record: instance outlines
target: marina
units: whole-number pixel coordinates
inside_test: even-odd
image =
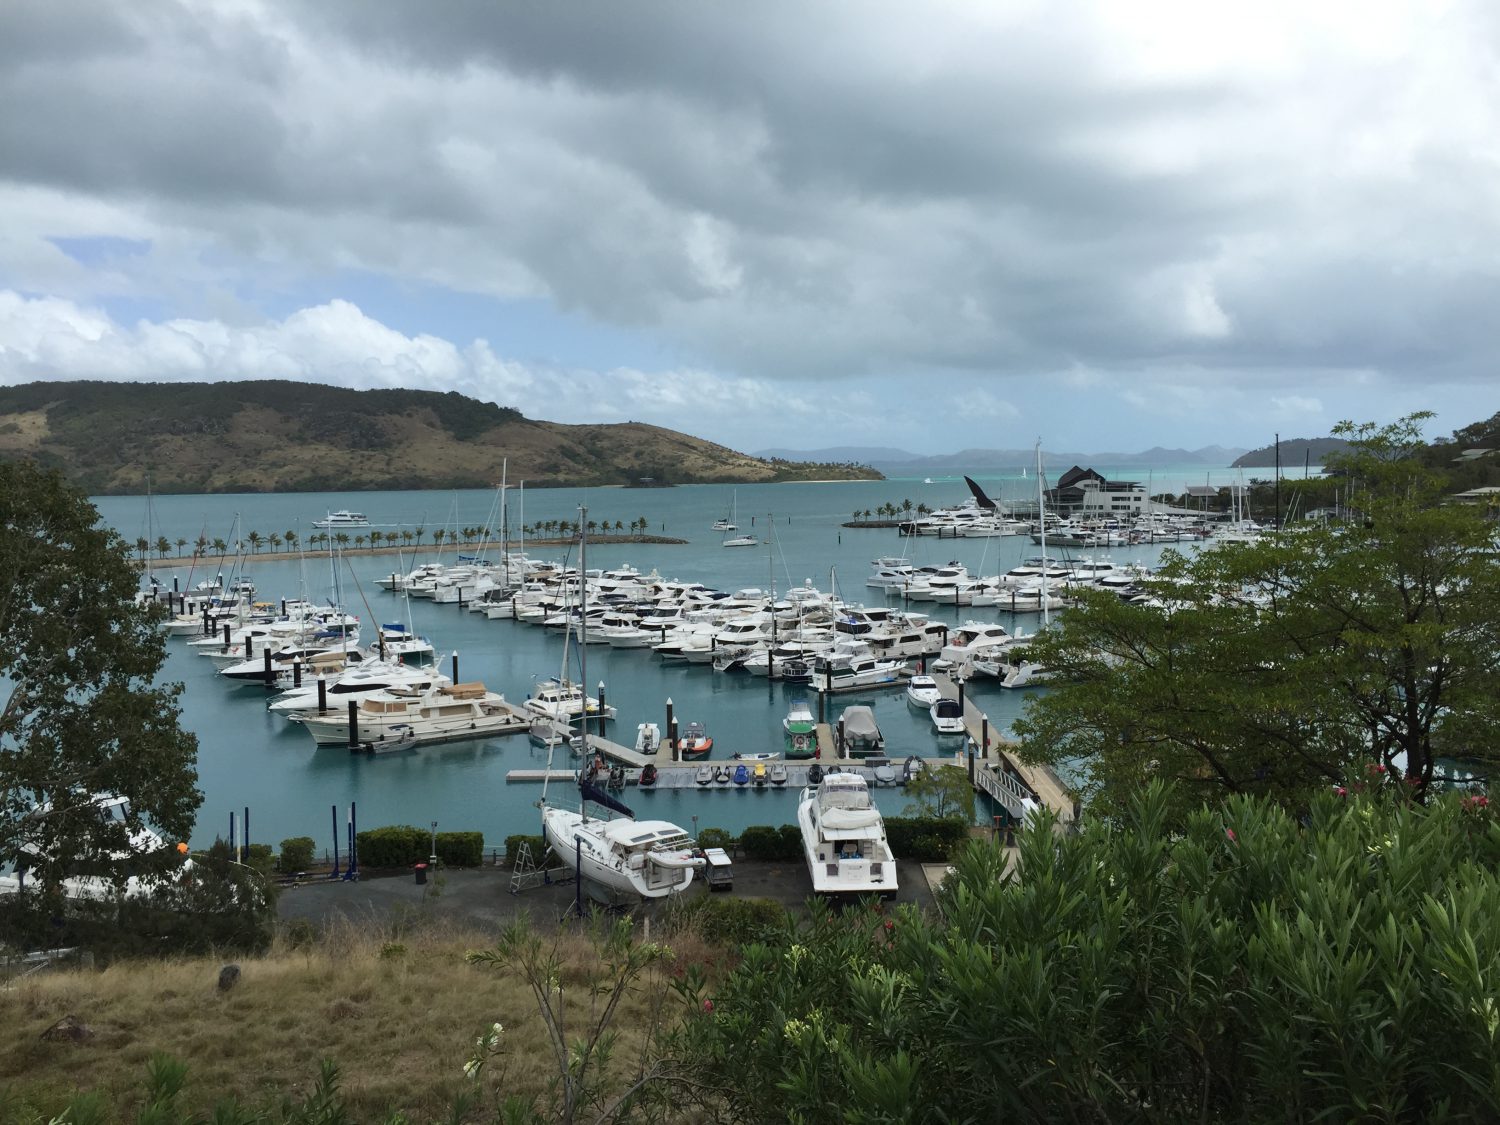
[[[488,845],[539,829],[536,786],[515,782],[546,765],[546,747],[513,734],[438,744],[407,752],[350,755],[345,745],[316,749],[306,732],[266,709],[272,697],[259,682],[230,688],[182,640],[171,640],[164,678],[183,683],[183,725],[199,736],[199,784],[206,795],[192,843],[200,847],[227,833],[229,813],[251,808],[257,840],[326,834],[329,808],[358,802],[362,824],[430,824],[482,832]],[[915,565],[942,566],[957,557],[973,574],[1004,573],[1037,551],[1027,539],[902,540],[893,530],[852,531],[839,526],[849,509],[915,489],[921,482],[883,481],[738,487],[739,522],[770,541],[756,550],[723,551],[712,525],[731,505],[730,488],[704,485],[636,492],[560,489],[526,493],[526,523],[573,515],[582,500],[599,516],[644,521],[650,532],[683,536],[688,544],[589,543],[589,565],[607,570],[629,566],[732,593],[754,587],[769,593],[813,586],[874,608],[902,606],[901,594],[865,587],[873,559],[900,553]],[[903,682],[827,696],[799,684],[682,661],[665,662],[648,649],[590,645],[588,695],[597,696],[600,682],[618,715],[607,736],[628,753],[641,723],[656,723],[665,737],[671,718],[702,721],[715,742],[706,763],[730,765],[733,755],[783,751],[787,741],[783,720],[794,701],[805,701],[819,720],[820,745],[844,705],[869,705],[886,740],[888,759],[954,760],[954,747],[935,738],[928,714],[906,704]],[[336,564],[344,605],[364,623],[402,621],[435,645],[438,663],[456,683],[479,682],[517,708],[560,669],[563,633],[383,590],[376,580],[429,563],[454,564],[465,548],[426,542],[420,550],[342,555]],[[793,824],[801,764],[789,761],[785,786],[748,787],[756,796],[742,800],[721,794],[739,786],[698,786],[657,752],[658,783],[633,796],[645,813],[681,824],[738,831],[752,824]],[[168,537],[196,538],[205,529],[297,527],[296,511],[338,509],[342,497],[313,495],[156,496],[153,518]],[[493,490],[368,494],[362,506],[403,528],[482,525],[496,503]],[[249,557],[261,600],[328,599],[336,582],[329,556],[310,551],[300,560]],[[997,680],[975,677],[965,685],[969,711],[985,715],[992,740],[1009,727],[1026,694],[1003,690]],[[949,630],[975,618],[1026,633],[1036,630],[1037,615],[924,602],[920,609]],[[157,581],[186,590],[222,571],[227,582],[236,572],[233,556],[180,563],[156,572]],[[144,498],[110,497],[97,500],[106,521],[132,541],[144,519]],[[888,815],[898,815],[908,802],[898,785],[873,787],[873,800]],[[1134,547],[1102,552],[1120,563],[1154,563],[1161,547]],[[579,760],[560,747],[553,767],[571,775]],[[566,561],[567,548],[545,547],[527,555]],[[954,504],[962,501],[962,482],[952,487]]]

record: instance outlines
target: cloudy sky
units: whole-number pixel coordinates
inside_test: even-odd
[[[455,390],[561,422],[650,421],[742,448],[889,445],[924,453],[978,445],[1133,451],[1151,446],[1252,445],[1430,408],[1440,435],[1500,410],[1500,6],[1489,0],[1010,2],[527,0],[224,2],[9,0],[0,18],[0,384],[71,378],[163,381],[292,378],[351,386]]]

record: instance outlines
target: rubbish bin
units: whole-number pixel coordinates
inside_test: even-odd
[[[415,879],[415,883],[419,885],[423,885],[427,883],[427,878],[428,864],[424,863],[417,863],[414,867]]]

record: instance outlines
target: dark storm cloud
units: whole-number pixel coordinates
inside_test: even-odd
[[[0,176],[11,185],[85,197],[122,210],[208,257],[274,264],[281,277],[359,270],[466,291],[531,298],[645,333],[682,360],[753,377],[834,376],[932,371],[1008,375],[1050,370],[1241,369],[1259,380],[1278,369],[1437,371],[1478,380],[1496,343],[1492,245],[1500,230],[1483,176],[1487,75],[1481,59],[1447,58],[1450,45],[1481,42],[1491,16],[1460,4],[1447,22],[1414,17],[1369,49],[1385,10],[1361,20],[1349,43],[1319,27],[1300,37],[1290,5],[1184,45],[1181,12],[1132,10],[1128,37],[1099,10],[1065,5],[754,4],[402,2],[154,3],[20,4],[0,8],[0,98],[17,111],[0,115]]]

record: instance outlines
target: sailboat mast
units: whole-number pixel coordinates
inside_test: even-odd
[[[579,630],[578,634],[580,663],[581,721],[580,747],[585,770],[588,762],[588,748],[589,716],[587,707],[587,598],[586,535],[586,523],[587,507],[580,504],[578,529],[579,539],[579,570],[580,574],[579,589]]]
[[[1046,554],[1046,538],[1043,479],[1044,475],[1042,464],[1041,439],[1037,439],[1036,445],[1038,501],[1038,520],[1042,555],[1041,578],[1041,607],[1043,626],[1049,625],[1047,572],[1049,565]]]

